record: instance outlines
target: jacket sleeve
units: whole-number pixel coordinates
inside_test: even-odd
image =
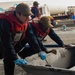
[[[15,52],[14,47],[12,44],[12,35],[10,31],[10,26],[11,26],[9,22],[7,20],[3,20],[3,21],[0,26],[0,30],[1,40],[3,46],[4,52],[5,57],[15,60],[18,59],[18,58]]]
[[[39,38],[35,27],[33,26],[32,25],[33,32],[37,40],[40,47],[43,52],[44,50],[45,52],[46,48],[43,44],[41,40]]]
[[[36,38],[40,47],[43,52],[44,50],[45,52],[46,48],[43,44],[41,40],[40,41],[36,35]]]
[[[52,28],[51,27],[49,34],[48,34],[50,38],[56,42],[59,46],[63,47],[64,44],[60,37],[56,34]]]
[[[26,37],[30,46],[36,51],[41,51],[41,49],[35,36],[33,33],[33,31],[31,25],[29,23],[28,28],[26,33]]]

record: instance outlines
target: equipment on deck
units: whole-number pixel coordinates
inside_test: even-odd
[[[27,74],[27,75],[31,74],[32,75],[75,75],[75,71],[70,68],[73,67],[75,62],[74,63],[74,58],[73,60],[74,56],[75,53],[74,52],[75,48],[73,44],[73,47],[67,48],[69,47],[64,48],[58,47],[50,47],[52,48],[48,47],[49,50],[54,49],[58,52],[56,54],[50,53],[47,54],[47,58],[48,59],[44,60],[42,60],[40,59],[37,54],[31,56],[26,58],[26,59],[29,63],[30,64],[24,65],[18,65],[21,66],[23,69]],[[46,66],[47,63],[48,62],[48,64],[52,65],[50,66]],[[46,62],[46,60],[47,60],[47,62]]]

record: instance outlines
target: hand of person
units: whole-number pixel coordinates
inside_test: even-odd
[[[69,48],[75,48],[75,44],[67,44],[69,45],[64,45],[64,48],[68,49]]]
[[[28,62],[24,59],[18,59],[13,62],[17,65],[27,64]]]
[[[42,51],[42,52],[39,53],[40,58],[43,60],[47,59],[46,58],[46,53]]]
[[[46,53],[50,53],[57,54],[57,53],[56,49],[54,49],[50,50],[50,51],[46,49],[45,51]]]

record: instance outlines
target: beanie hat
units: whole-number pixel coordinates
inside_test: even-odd
[[[32,15],[32,13],[28,5],[24,3],[21,3],[17,5],[15,9],[15,12],[19,13],[25,16],[26,16]]]

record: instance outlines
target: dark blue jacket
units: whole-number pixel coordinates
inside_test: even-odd
[[[32,19],[39,16],[39,9],[36,7],[32,7],[31,10],[33,14],[31,17]]]

